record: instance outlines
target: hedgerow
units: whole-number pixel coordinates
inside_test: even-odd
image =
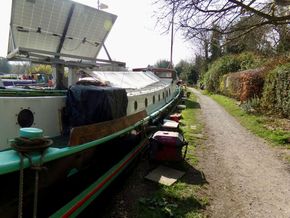
[[[224,56],[220,58],[214,62],[212,64],[209,68],[204,77],[204,84],[205,84],[208,91],[217,93],[221,93],[223,88],[222,87],[224,81],[222,76],[228,73],[232,72],[236,72],[253,68],[256,68],[260,66],[263,62],[263,58],[253,53],[247,52],[248,53],[244,53],[237,55],[230,55]]]
[[[270,71],[266,77],[266,78],[263,91],[263,95],[261,101],[261,105],[264,110],[270,113],[275,114],[281,115],[288,118],[290,117],[290,63],[289,63],[278,66],[274,70]]]
[[[254,97],[261,97],[263,89],[265,73],[267,72],[265,68],[258,68],[256,69],[248,70],[235,73],[230,73],[223,76],[221,85],[222,87],[220,88],[222,93],[223,94],[227,96],[235,98],[240,101],[244,102]]]

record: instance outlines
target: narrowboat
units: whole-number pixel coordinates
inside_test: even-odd
[[[128,70],[124,62],[112,61],[108,53],[108,60],[96,58],[107,37],[113,24],[116,19],[115,15],[68,0],[57,1],[53,0],[13,0],[11,18],[8,52],[7,58],[11,60],[28,61],[34,64],[49,64],[54,68],[55,88],[47,87],[33,87],[4,88],[0,89],[0,180],[2,185],[0,191],[0,217],[77,217],[117,178],[127,169],[146,148],[151,133],[150,126],[158,124],[174,107],[180,98],[182,92],[177,84],[177,77],[174,70],[148,67]],[[64,77],[67,71],[68,78]]]

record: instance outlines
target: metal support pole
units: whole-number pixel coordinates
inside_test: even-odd
[[[69,87],[77,82],[79,78],[77,74],[77,72],[78,68],[76,67],[71,67],[69,68],[68,77],[68,87]]]
[[[104,43],[103,46],[103,47],[109,60],[112,61],[112,60],[108,51]]]
[[[55,66],[56,70],[56,89],[61,90],[67,89],[66,88],[64,84],[64,65],[60,64],[56,64]]]
[[[175,12],[174,3],[173,5],[172,14],[171,29],[171,43],[170,58],[170,64],[169,68],[173,68],[173,43],[174,39],[173,41],[174,29],[174,18]]]

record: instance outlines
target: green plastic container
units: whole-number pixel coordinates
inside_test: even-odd
[[[38,138],[42,138],[43,136],[43,130],[38,128],[34,128],[28,127],[30,128],[20,128],[19,133],[20,137],[23,137],[31,139]]]

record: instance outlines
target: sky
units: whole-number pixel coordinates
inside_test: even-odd
[[[157,8],[152,5],[153,0],[104,0],[100,3],[106,4],[108,8],[103,10],[111,13],[116,14],[118,17],[105,43],[110,55],[113,60],[125,62],[128,68],[140,67],[144,67],[155,64],[159,60],[170,60],[170,34],[164,34],[160,26],[156,26],[156,19],[153,15],[153,10]],[[11,4],[12,0],[1,1],[0,38],[0,57],[6,57],[7,53]],[[193,45],[183,39],[180,32],[177,31],[174,35],[173,60],[173,64],[177,64],[181,60],[191,60],[194,56]],[[97,0],[77,0],[75,1],[93,7],[97,8]],[[107,58],[103,48],[97,58]]]

